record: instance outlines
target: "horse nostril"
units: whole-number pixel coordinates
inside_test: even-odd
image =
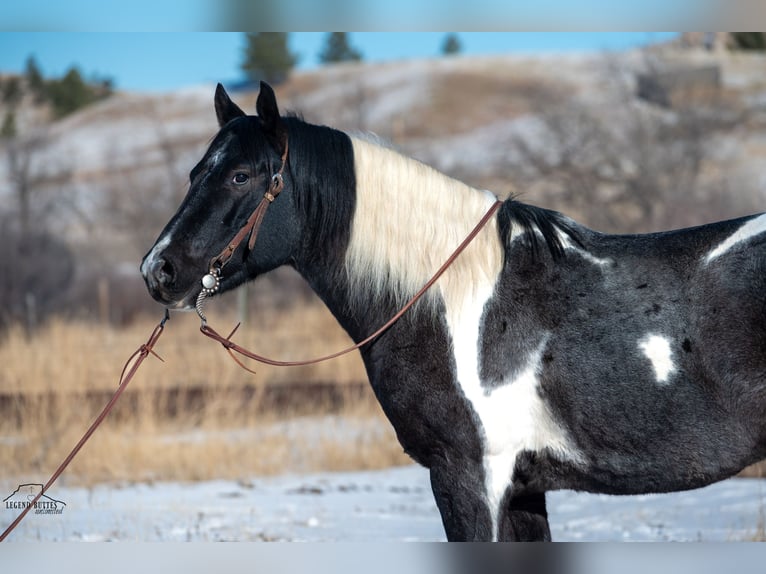
[[[158,259],[153,266],[153,274],[157,282],[161,285],[170,285],[175,279],[176,272],[173,265],[170,261],[163,259]]]

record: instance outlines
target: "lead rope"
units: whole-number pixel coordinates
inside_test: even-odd
[[[169,319],[169,312],[166,308],[163,319],[154,329],[146,342],[142,345],[129,357],[124,366],[120,377],[118,387],[112,397],[82,437],[34,498],[29,503],[10,525],[0,535],[0,542],[4,541],[7,537],[18,525],[41,497],[45,494],[74,458],[109,413],[145,359],[151,354],[159,359],[163,360],[153,349],[164,329],[165,324]]]
[[[200,331],[206,336],[220,343],[239,366],[253,374],[254,371],[245,366],[234,354],[235,353],[261,363],[276,366],[304,366],[318,363],[333,359],[356,350],[369,343],[391,327],[401,316],[415,304],[446,271],[491,219],[503,202],[498,200],[489,209],[468,235],[430,279],[393,317],[377,330],[366,338],[350,347],[334,353],[313,359],[297,361],[281,361],[268,358],[254,353],[242,347],[230,340],[239,327],[238,323],[227,337],[221,335],[208,325],[202,310],[205,298],[216,291],[220,282],[220,268],[211,267],[211,271],[202,278],[203,289],[197,299],[197,311],[201,320]],[[205,286],[206,282],[216,286],[211,290]],[[251,232],[257,234],[257,227]]]

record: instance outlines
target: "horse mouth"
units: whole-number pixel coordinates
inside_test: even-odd
[[[165,307],[170,310],[185,311],[195,311],[195,304],[197,297],[195,296],[190,298],[186,298],[180,301],[173,303],[165,304]]]
[[[195,286],[184,292],[180,292],[166,288],[157,283],[151,276],[144,275],[145,284],[150,295],[154,300],[170,310],[185,311],[189,311],[194,310],[196,301],[202,288],[201,285]]]
[[[195,305],[200,289],[194,289],[187,294],[180,297],[170,295],[159,290],[149,288],[150,294],[154,300],[161,304],[166,308],[170,310],[185,311],[191,311],[195,309]]]

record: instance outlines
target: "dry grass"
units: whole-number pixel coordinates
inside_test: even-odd
[[[102,481],[235,479],[253,475],[292,471],[379,468],[408,462],[368,386],[358,354],[313,367],[280,369],[256,366],[256,377],[239,369],[218,345],[199,334],[197,316],[174,314],[156,348],[165,361],[147,360],[112,412],[64,475],[67,483],[86,484]],[[83,433],[114,390],[124,361],[149,335],[155,320],[146,319],[122,331],[97,324],[55,321],[30,338],[17,328],[0,341],[0,458],[3,462],[1,479],[45,480]],[[281,358],[305,358],[344,347],[350,342],[325,309],[311,304],[284,311],[260,315],[252,325],[241,328],[235,339],[254,350]],[[268,389],[297,384],[304,401],[296,407],[289,401],[274,405],[264,403]],[[212,325],[223,333],[234,321],[211,310],[208,315]],[[331,397],[319,392],[322,383],[335,390]]]
[[[257,366],[256,377],[238,368],[220,347],[198,334],[198,320],[194,314],[174,314],[156,348],[166,362],[149,358],[114,409],[61,479],[70,484],[90,484],[103,481],[238,479],[256,475],[317,470],[373,469],[409,463],[369,387],[357,353],[311,368],[280,368]],[[31,338],[15,328],[0,341],[0,466],[0,481],[44,481],[81,436],[114,391],[123,362],[151,331],[156,320],[147,318],[124,330],[91,323],[54,321]],[[304,358],[339,349],[350,342],[325,309],[312,303],[278,312],[263,314],[251,325],[242,327],[235,340],[265,354],[282,358]],[[288,395],[302,400],[273,405],[265,391],[281,387],[289,389]],[[210,309],[211,324],[223,332],[235,321]],[[744,476],[762,476],[763,465],[744,470]],[[333,396],[319,391],[328,383],[337,383]]]
[[[0,342],[0,393],[69,392],[98,389],[113,389],[122,366],[129,354],[145,340],[161,314],[156,317],[143,320],[123,329],[83,322],[53,321],[30,339],[21,327],[13,328]],[[219,346],[204,338],[198,331],[199,321],[194,313],[174,313],[157,348],[165,363],[153,361],[141,368],[142,378],[151,381],[151,387],[176,387],[198,383],[216,387],[227,387],[254,383],[253,377],[236,366]],[[287,360],[324,354],[352,344],[325,308],[312,303],[278,311],[265,312],[252,319],[251,324],[240,328],[233,340],[260,353]],[[273,384],[298,381],[329,381],[345,384],[366,379],[359,355],[350,354],[336,360],[313,366],[288,369],[256,365],[258,384]],[[229,331],[236,321],[212,307],[206,312],[212,326],[223,333]]]

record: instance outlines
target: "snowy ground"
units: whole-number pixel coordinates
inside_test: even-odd
[[[414,466],[374,472],[328,473],[253,479],[247,482],[217,481],[185,484],[169,483],[127,486],[98,486],[92,489],[55,487],[48,494],[67,503],[62,515],[35,515],[32,511],[9,539],[17,541],[56,540],[193,541],[244,540],[377,542],[445,540],[442,527],[430,490],[427,470]],[[764,482],[756,479],[733,479],[694,491],[663,495],[613,497],[564,492],[550,493],[548,500],[553,539],[566,541],[732,541],[751,540],[763,530]],[[10,524],[17,511],[1,508],[0,525]]]

